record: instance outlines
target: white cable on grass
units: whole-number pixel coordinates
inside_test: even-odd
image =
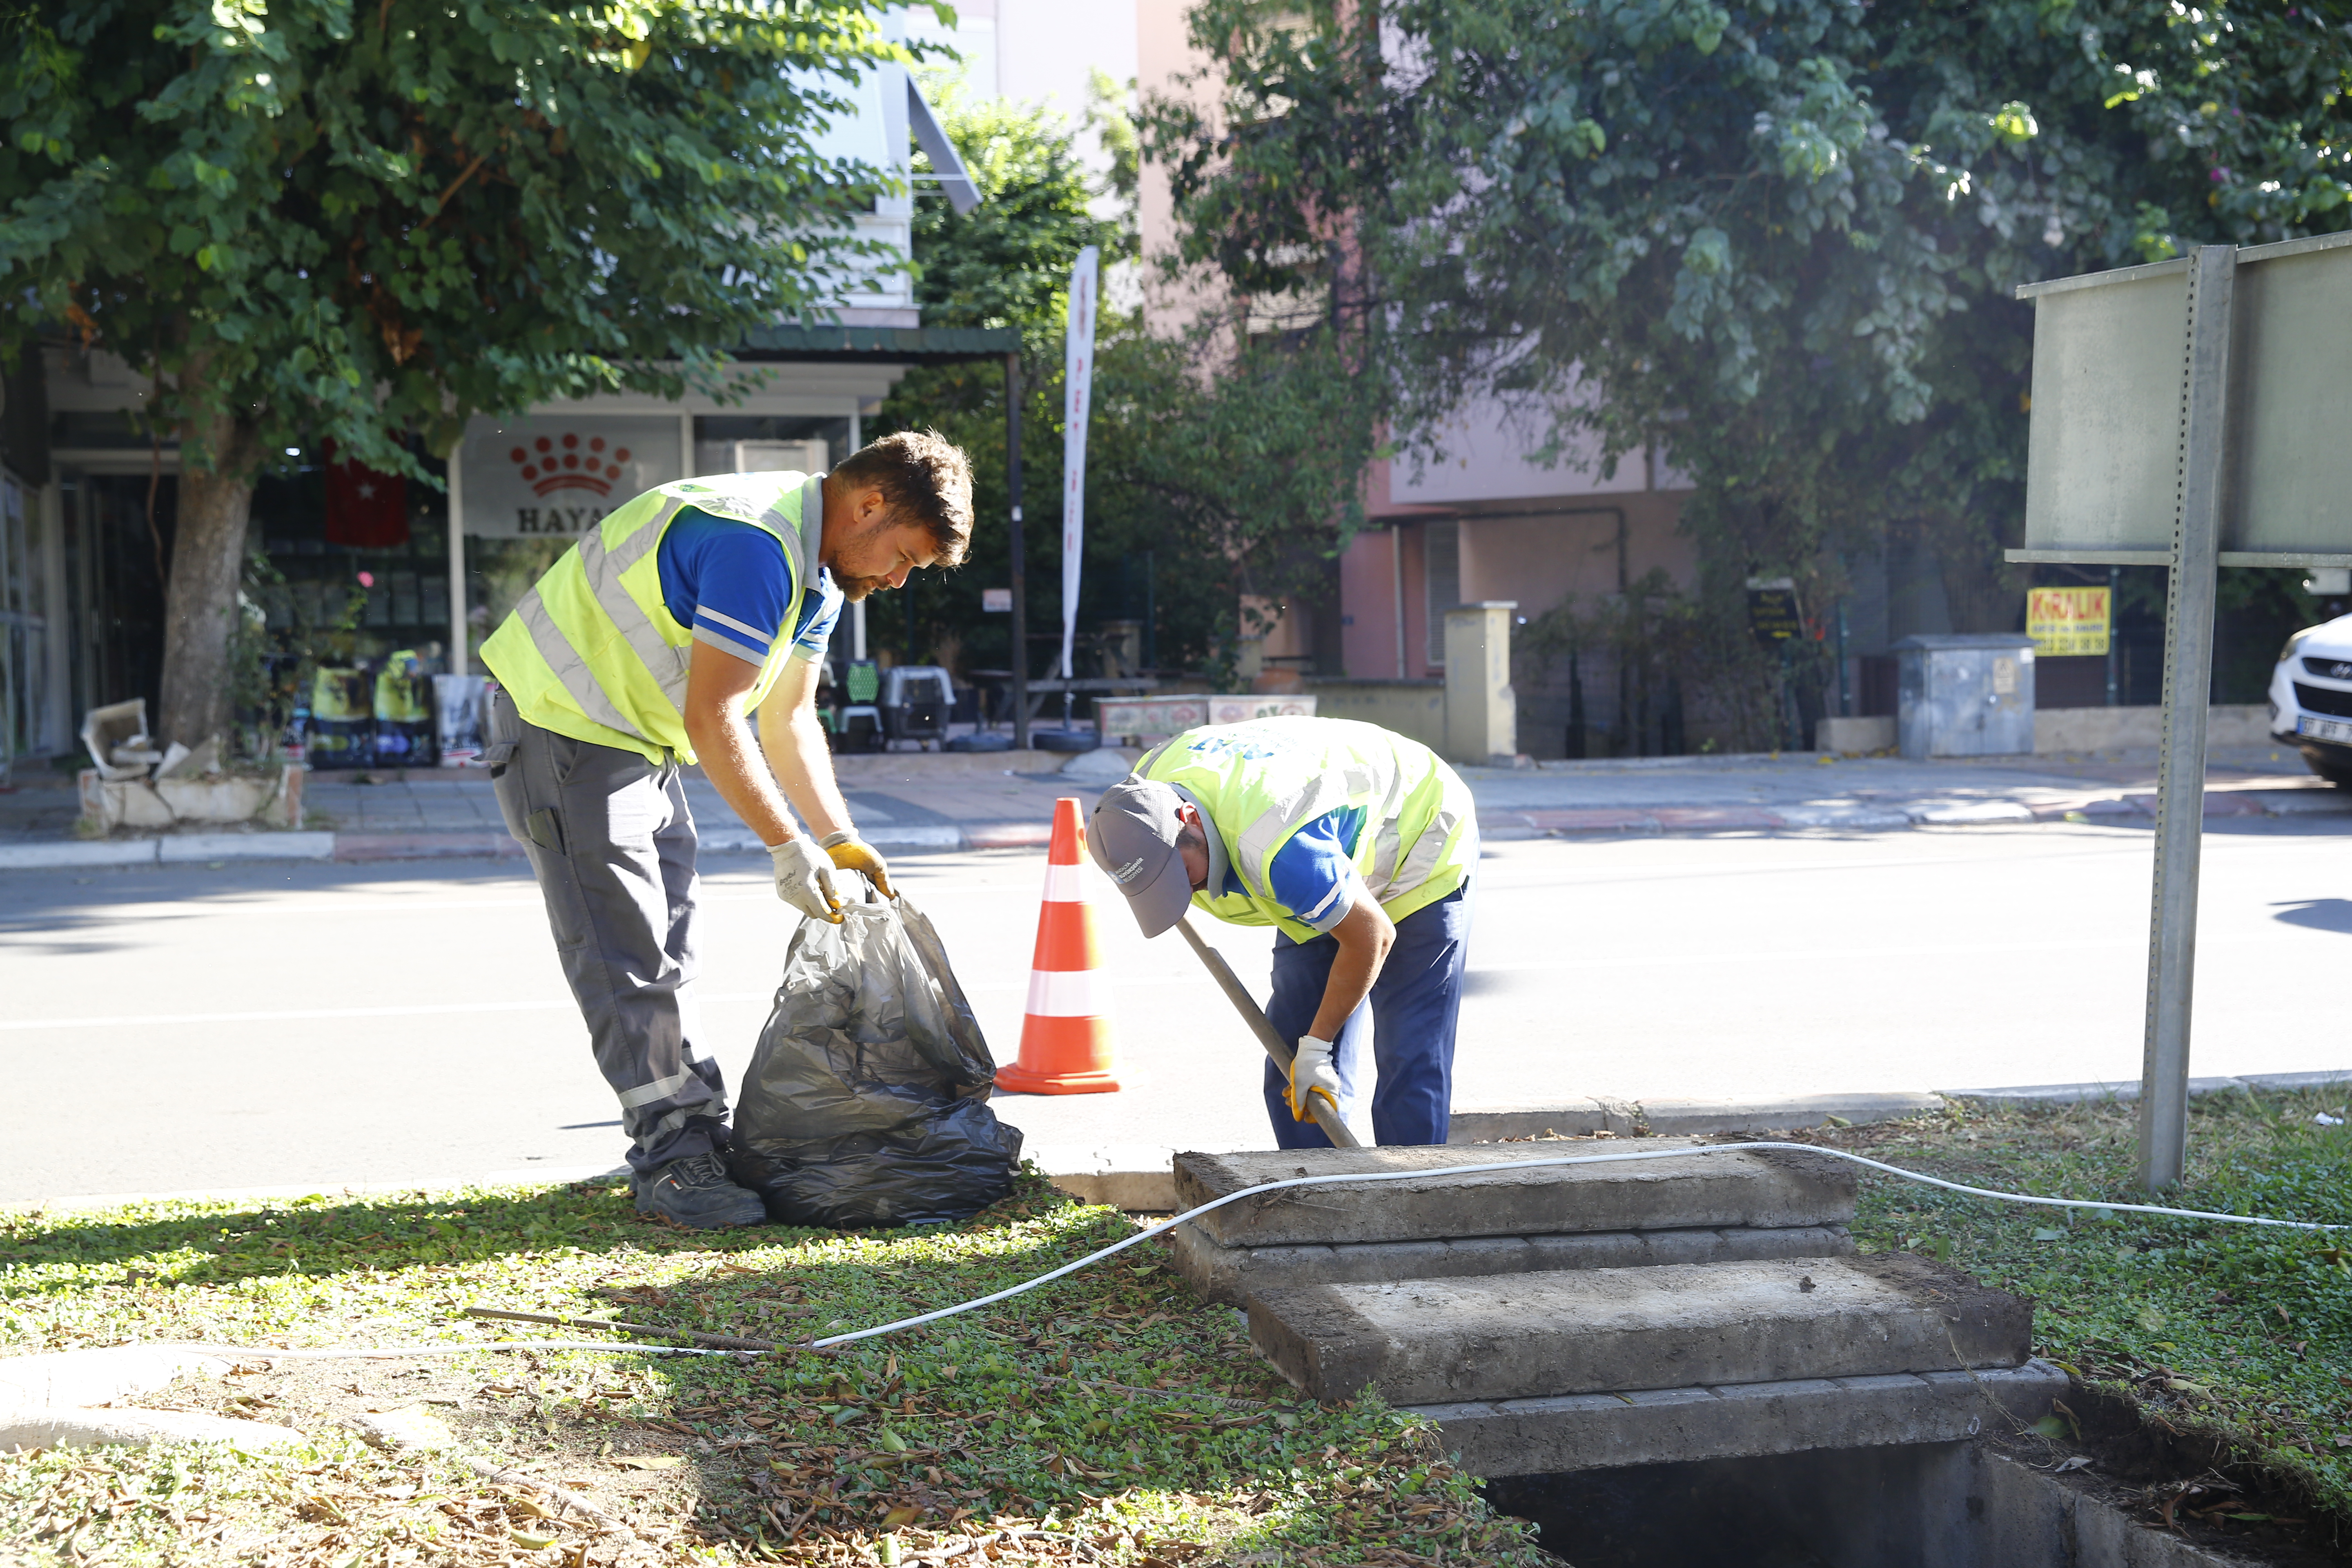
[[[1105,1259],[1218,1208],[1247,1197],[1291,1188],[1407,1180],[1436,1180],[1474,1173],[1708,1155],[1754,1150],[1781,1150],[1833,1156],[1903,1179],[1972,1196],[2023,1205],[2148,1215],[2312,1231],[2351,1229],[2346,1225],[2277,1219],[2143,1205],[2047,1197],[1975,1187],[1916,1173],[1841,1150],[1783,1141],[1754,1141],[1665,1150],[1623,1150],[1583,1155],[1495,1162],[1424,1170],[1338,1173],[1289,1178],[1243,1188],[1141,1230],[1076,1261],[1009,1288],[942,1309],[845,1333],[782,1348],[793,1350],[822,1350],[924,1325],[1019,1296]],[[367,1359],[526,1350],[737,1356],[761,1352],[601,1342],[517,1340],[374,1349],[335,1348],[296,1351],[202,1345],[164,1347],[268,1359]]]
[[[1075,1262],[1008,1289],[951,1307],[848,1333],[811,1342],[808,1348],[823,1349],[920,1325],[1009,1299],[1089,1266],[1219,1207],[1257,1194],[1293,1187],[1443,1177],[1593,1163],[1704,1155],[1751,1150],[1790,1150],[1832,1155],[1899,1177],[1970,1195],[2032,1205],[2139,1213],[2310,1230],[2335,1230],[2342,1226],[2238,1215],[2147,1205],[2042,1197],[1977,1188],[1905,1170],[1841,1150],[1782,1141],[1756,1141],[1669,1150],[1633,1151],[1449,1166],[1438,1170],[1352,1173],[1290,1178],[1241,1189],[1140,1231]]]

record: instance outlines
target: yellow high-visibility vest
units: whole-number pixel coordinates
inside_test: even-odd
[[[782,542],[792,584],[782,622],[747,701],[756,708],[783,669],[821,542],[823,475],[773,472],[705,477],[671,483],[642,494],[605,516],[549,569],[481,647],[480,657],[528,722],[592,743],[639,752],[654,762],[695,760],[682,717],[693,633],[670,615],[663,601],[656,552],[670,523],[688,508],[761,528]]]
[[[1293,716],[1195,729],[1176,736],[1147,754],[1136,766],[1139,775],[1176,785],[1190,795],[1219,836],[1242,891],[1230,893],[1214,885],[1193,895],[1193,905],[1232,924],[1276,926],[1302,942],[1321,934],[1273,896],[1269,871],[1276,855],[1303,827],[1332,810],[1360,808],[1356,842],[1346,847],[1372,898],[1394,921],[1440,900],[1461,887],[1477,854],[1475,807],[1465,783],[1428,747],[1378,726],[1355,721]]]

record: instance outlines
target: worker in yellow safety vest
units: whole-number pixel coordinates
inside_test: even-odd
[[[682,480],[637,496],[592,526],[525,595],[480,650],[493,678],[486,752],[501,812],[541,886],[561,962],[587,1023],[598,1064],[619,1099],[638,1209],[697,1229],[760,1222],[762,1202],[728,1175],[724,1078],[701,1042],[692,1000],[697,837],[678,773],[694,763],[770,851],[777,895],[805,916],[839,921],[836,871],[862,871],[889,892],[886,862],[855,834],[815,706],[819,668],[843,602],[903,584],[913,569],[958,564],[968,552],[972,521],[969,459],[935,433],[900,433],[868,445],[826,473],[734,474]]]
[[[1095,861],[1119,886],[1147,938],[1171,929],[1192,907],[1233,924],[1276,927],[1268,1019],[1296,1054],[1286,1077],[1268,1061],[1263,1091],[1279,1147],[1328,1147],[1309,1102],[1318,1096],[1345,1117],[1352,1109],[1367,1036],[1378,1070],[1370,1117],[1378,1143],[1433,1144],[1448,1141],[1454,1049],[1479,843],[1475,805],[1463,780],[1425,745],[1367,722],[1313,717],[1280,717],[1189,730],[1150,752],[1095,806],[1087,840]]]

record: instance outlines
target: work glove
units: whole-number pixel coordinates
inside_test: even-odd
[[[1311,1097],[1321,1095],[1335,1113],[1339,1111],[1339,1080],[1333,1063],[1334,1044],[1307,1035],[1299,1039],[1291,1067],[1287,1098],[1297,1121],[1312,1121]]]
[[[834,868],[844,872],[860,872],[868,877],[886,898],[895,899],[895,891],[890,885],[886,861],[873,847],[845,829],[819,840],[819,846],[829,853]]]
[[[806,916],[841,924],[840,900],[835,887],[833,862],[803,835],[767,847],[773,866],[775,889],[780,899]]]

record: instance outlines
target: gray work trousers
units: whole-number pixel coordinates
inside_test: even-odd
[[[521,721],[508,693],[495,689],[489,698],[486,753],[505,825],[525,851],[543,894],[562,967],[580,1005],[598,1066],[618,1097],[633,1168],[640,1173],[725,1145],[727,1106],[721,1069],[698,1046],[699,1020],[691,992],[697,966],[692,933],[697,886],[695,829],[676,763],[656,765],[637,752],[582,742]]]

